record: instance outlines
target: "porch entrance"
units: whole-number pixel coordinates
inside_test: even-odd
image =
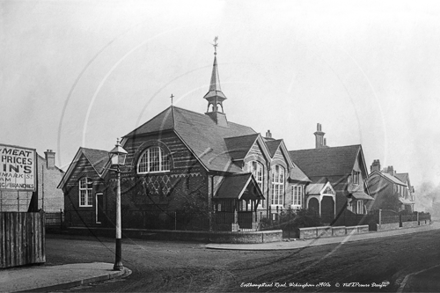
[[[238,212],[238,224],[240,228],[247,229],[252,229],[253,216],[253,212],[241,211],[242,212]]]
[[[334,202],[333,198],[329,196],[324,196],[321,203],[321,214],[322,222],[325,223],[330,223],[333,221],[335,213]]]
[[[217,230],[230,231],[250,230],[254,231],[258,230],[257,212],[257,208],[261,200],[264,199],[263,195],[251,173],[246,173],[244,174],[235,174],[229,177],[226,177],[220,186],[214,198],[215,208],[215,224]]]

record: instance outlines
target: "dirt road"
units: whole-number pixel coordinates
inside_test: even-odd
[[[355,291],[374,292],[396,291],[406,275],[440,264],[440,230],[362,241],[311,247],[289,251],[221,251],[205,249],[203,244],[178,242],[156,242],[125,239],[123,247],[123,264],[132,270],[133,274],[127,278],[75,289],[86,292],[185,292],[202,291],[215,292],[310,291],[351,292]],[[110,239],[87,238],[79,239],[49,235],[47,242],[47,260],[48,264],[102,261],[112,263],[114,259],[114,242]]]

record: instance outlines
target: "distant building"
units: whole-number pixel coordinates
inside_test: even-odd
[[[37,189],[38,201],[38,209],[42,209],[46,212],[59,212],[64,209],[64,194],[57,187],[64,173],[64,172],[55,165],[55,153],[51,150],[47,150],[44,157],[37,155],[37,169],[38,179],[37,181],[38,185]],[[0,211],[7,212],[26,212],[28,211],[33,192],[28,191],[0,190]]]
[[[394,170],[393,166],[389,166],[381,171],[380,160],[374,160],[371,166],[371,172],[367,181],[367,185],[371,195],[375,199],[370,203],[369,210],[388,209],[394,210],[397,212],[405,210],[409,212],[413,212],[415,203],[414,187],[411,185],[408,173],[398,173]]]
[[[327,146],[321,124],[317,124],[317,130],[315,133],[315,149],[310,149],[289,151],[290,157],[298,166],[313,182],[307,187],[306,194],[307,208],[318,210],[325,222],[330,222],[337,213],[346,208],[350,211],[356,214],[365,214],[367,211],[367,203],[373,199],[365,188],[365,182],[368,176],[368,171],[366,167],[362,146],[358,145],[331,147]]]

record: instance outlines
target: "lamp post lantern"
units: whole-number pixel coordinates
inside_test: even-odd
[[[115,169],[110,169],[115,171],[117,176],[116,199],[116,252],[115,259],[114,270],[123,270],[122,257],[121,258],[122,252],[122,248],[121,244],[122,234],[121,209],[121,199],[120,176],[120,166],[123,166],[125,163],[125,159],[128,152],[122,148],[118,139],[115,146],[109,153],[111,164]]]

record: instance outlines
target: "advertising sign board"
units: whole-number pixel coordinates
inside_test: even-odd
[[[23,147],[0,144],[0,190],[36,191],[36,182],[37,154],[35,149],[25,148]]]

